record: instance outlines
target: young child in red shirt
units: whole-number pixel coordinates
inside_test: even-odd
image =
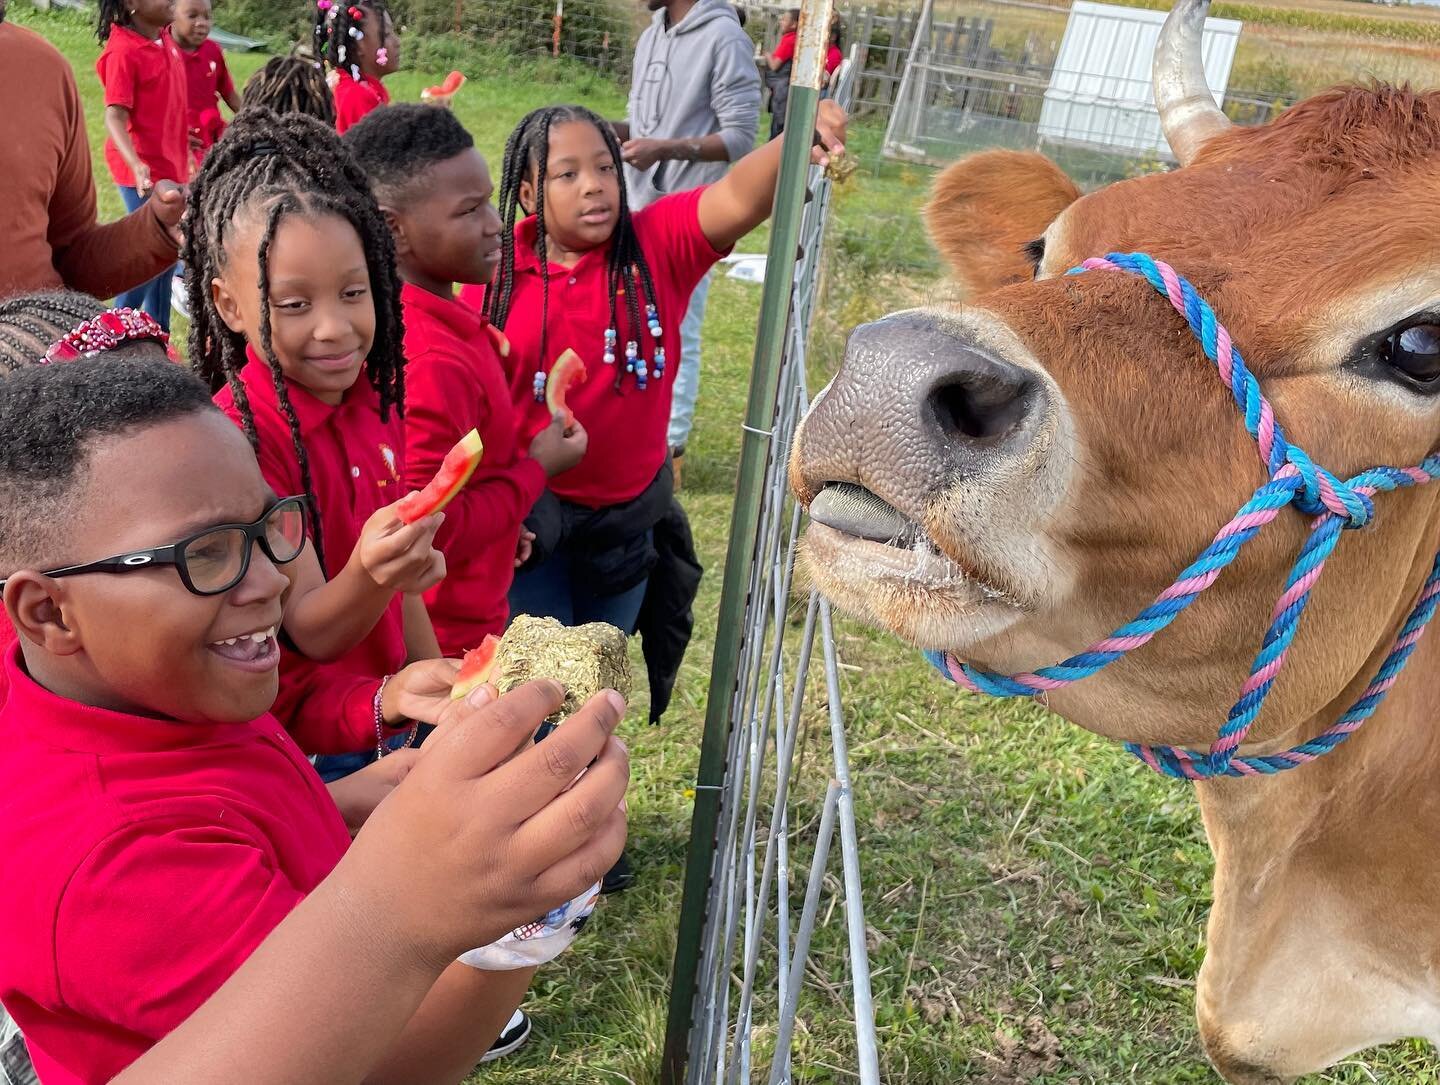
[[[827,40],[827,47],[824,68],[827,77],[833,75],[843,62],[843,47],[844,25],[838,11],[832,17]]]
[[[315,52],[330,67],[329,81],[334,93],[337,131],[342,134],[365,115],[391,101],[382,79],[400,68],[399,38],[389,11],[381,0],[317,0],[313,32]]]
[[[788,100],[789,83],[795,52],[800,10],[792,7],[781,14],[778,27],[780,35],[775,49],[766,59],[765,86],[769,92],[771,117],[770,138],[774,138],[782,132]]]
[[[529,441],[528,454],[516,440],[516,420],[500,355],[502,341],[477,312],[455,299],[455,283],[482,284],[491,281],[499,261],[501,221],[491,202],[493,186],[486,163],[463,126],[449,110],[416,104],[401,104],[370,114],[348,132],[343,140],[367,174],[395,240],[405,324],[406,383],[405,438],[406,483],[421,487],[439,467],[446,453],[471,427],[477,428],[484,444],[483,460],[464,490],[446,507],[446,521],[435,540],[447,555],[447,577],[427,593],[426,602],[443,653],[456,656],[480,644],[486,634],[502,634],[508,619],[507,594],[513,578],[518,548],[528,548],[521,523],[545,487],[547,478],[575,467],[585,452],[587,436],[578,423],[567,433],[563,419],[556,418]]]
[[[549,488],[559,501],[557,541],[540,547],[545,560],[518,573],[509,598],[513,612],[553,616],[570,625],[602,620],[633,632],[653,557],[649,533],[670,502],[667,429],[679,349],[679,325],[696,282],[740,239],[769,216],[782,152],[779,139],[740,159],[724,178],[707,187],[664,197],[631,216],[619,170],[620,152],[610,125],[582,106],[556,106],[535,111],[522,120],[507,145],[499,202],[507,226],[496,284],[483,296],[486,316],[508,336],[512,350],[505,360],[524,442],[552,423],[543,394],[551,365],[566,348],[580,355],[587,378],[569,389],[568,404],[589,434],[588,453],[578,466],[551,479]],[[829,151],[840,151],[846,115],[832,102],[822,103],[817,129]]]
[[[405,693],[389,681],[408,661],[440,655],[420,594],[444,576],[444,556],[429,547],[443,514],[402,526],[393,505],[409,492],[404,482],[403,379],[399,301],[391,236],[362,175],[332,130],[308,116],[245,108],[207,158],[189,192],[187,239],[183,257],[192,274],[190,361],[218,392],[216,401],[246,433],[273,488],[305,495],[314,512],[310,547],[301,555],[297,592],[346,581],[354,603],[335,607],[335,619],[353,621],[366,631],[359,643],[326,666],[287,651],[276,713],[309,752],[339,754],[369,749],[352,767],[374,758],[391,737],[415,737],[404,709]],[[370,562],[367,551],[390,540],[399,544],[388,562]],[[333,684],[320,679],[337,673],[349,676],[351,688],[336,700]]]
[[[177,0],[170,34],[178,48],[185,69],[187,85],[187,124],[193,161],[196,167],[209,149],[224,131],[225,123],[218,109],[222,99],[233,115],[241,109],[241,102],[229,72],[220,46],[209,38],[212,25],[211,0]]]
[[[186,77],[180,53],[167,31],[173,16],[175,0],[101,0],[97,33],[103,48],[95,66],[104,91],[106,139],[105,159],[128,212],[136,210],[148,197],[156,181],[169,180],[184,186],[190,175]],[[116,305],[143,309],[168,331],[173,269],[168,269],[151,281],[117,296]]]
[[[303,899],[331,876],[351,841],[345,823],[308,763],[269,711],[280,652],[274,633],[289,580],[278,570],[305,546],[305,505],[266,486],[242,435],[214,408],[203,385],[150,342],[129,342],[103,356],[36,366],[0,380],[0,592],[20,639],[2,659],[11,691],[0,714],[0,815],[17,835],[0,855],[0,999],[22,1027],[42,1081],[61,1084],[109,1081],[205,1002]],[[562,853],[583,852],[596,835],[575,827],[604,821],[607,856],[619,851],[613,807],[623,792],[623,755],[609,746],[570,791],[587,791],[586,815],[547,809],[543,793],[489,826],[496,862],[484,880],[493,889],[468,904],[488,920],[482,937],[493,938],[584,887],[577,869],[545,875]],[[530,971],[487,972],[454,962],[397,1007],[403,1016],[365,1055],[363,1066],[391,1079],[453,1085],[467,1074],[528,984]],[[452,661],[427,661],[439,692],[414,706],[420,715],[473,734],[472,703],[449,700]],[[552,771],[526,750],[485,790],[514,800]],[[352,925],[399,902],[351,881]],[[264,638],[259,656],[244,649],[253,634]],[[371,850],[363,828],[355,847]]]

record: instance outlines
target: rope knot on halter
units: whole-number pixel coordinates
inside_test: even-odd
[[[1286,464],[1293,469],[1300,484],[1293,502],[1296,509],[1307,516],[1333,515],[1344,520],[1344,528],[1351,529],[1363,527],[1370,522],[1374,514],[1373,501],[1366,493],[1339,479],[1324,468],[1314,464],[1299,446],[1289,445],[1286,450]],[[1277,478],[1286,475],[1286,468],[1282,468]]]
[[[1415,467],[1373,467],[1345,481],[1313,462],[1301,447],[1289,443],[1266,397],[1210,305],[1172,267],[1143,253],[1113,254],[1086,261],[1068,274],[1105,270],[1140,275],[1183,316],[1239,408],[1265,468],[1267,479],[1205,548],[1136,618],[1068,660],[1032,672],[1010,675],[982,671],[948,653],[928,653],[930,660],[948,677],[969,690],[1002,697],[1037,696],[1085,678],[1148,642],[1178,617],[1235,559],[1243,546],[1288,505],[1313,519],[1244,685],[1208,751],[1127,743],[1125,748],[1158,772],[1184,779],[1272,774],[1313,760],[1341,744],[1371,716],[1401,672],[1440,602],[1440,553],[1436,556],[1422,589],[1391,650],[1360,698],[1323,733],[1280,754],[1241,757],[1236,753],[1253,726],[1285,662],[1313,588],[1343,531],[1363,527],[1373,520],[1375,493],[1427,483],[1440,476],[1440,457],[1433,453]]]

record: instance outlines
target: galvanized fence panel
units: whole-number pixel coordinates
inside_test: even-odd
[[[747,423],[748,436],[762,438],[767,449],[754,542],[734,568],[744,595],[743,616],[731,635],[738,647],[735,680],[723,705],[724,762],[719,784],[700,780],[697,800],[717,798],[714,837],[692,839],[687,879],[703,869],[702,894],[687,893],[684,910],[700,920],[694,981],[678,967],[667,1051],[683,1045],[684,1059],[667,1059],[661,1079],[673,1085],[748,1085],[753,1082],[786,1085],[792,1081],[793,1042],[822,890],[834,865],[837,828],[855,1030],[855,1077],[864,1085],[879,1085],[879,1063],[871,995],[858,846],[835,639],[828,604],[812,592],[798,641],[791,627],[791,593],[802,511],[789,496],[786,473],[789,445],[808,402],[806,340],[816,302],[831,182],[813,165],[805,179],[794,271],[772,264],[767,270],[788,293],[788,312],[774,330],[782,338],[779,378],[773,410],[762,433]],[[829,725],[829,783],[814,834],[793,820],[795,755],[816,654],[824,676]],[[854,65],[844,68],[835,95],[844,106],[855,90]],[[798,902],[792,862],[806,848],[811,855]],[[726,684],[712,679],[712,698],[726,698]]]

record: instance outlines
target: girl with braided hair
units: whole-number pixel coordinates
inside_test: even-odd
[[[586,377],[568,391],[568,405],[589,433],[588,451],[577,467],[554,476],[532,519],[536,556],[517,576],[510,596],[511,612],[550,616],[570,624],[601,620],[634,631],[655,555],[651,529],[669,511],[672,486],[667,433],[676,369],[681,365],[679,327],[695,285],[728,250],[770,214],[784,136],[740,159],[722,181],[665,197],[632,214],[620,170],[621,150],[611,125],[583,106],[561,105],[535,110],[521,121],[506,144],[498,201],[504,225],[500,268],[491,287],[463,292],[510,341],[506,365],[512,396],[520,412],[520,441],[527,442],[552,421],[544,399],[550,369],[562,352],[572,350],[583,362]],[[832,103],[823,103],[818,122],[817,161],[843,149],[845,113]]]
[[[331,129],[311,117],[246,107],[209,153],[188,193],[185,262],[190,269],[190,362],[218,393],[215,401],[247,433],[264,474],[276,494],[304,494],[312,507],[310,544],[298,558],[284,625],[288,641],[275,713],[309,752],[335,754],[369,751],[335,767],[332,779],[368,763],[391,737],[414,737],[404,710],[404,696],[388,680],[410,660],[440,655],[419,594],[444,576],[444,558],[432,545],[440,514],[404,526],[393,507],[403,496],[403,337],[393,241],[364,177]],[[351,676],[350,688],[336,697],[335,670]]]
[[[330,126],[336,123],[335,100],[326,81],[322,63],[301,56],[272,57],[248,80],[243,91],[243,105],[267,108],[278,114],[295,113],[307,114]]]
[[[399,37],[390,14],[382,0],[316,0],[313,32],[315,53],[330,67],[329,83],[334,92],[337,132],[342,133],[372,110],[389,103],[389,95],[382,82],[385,76],[398,70],[400,61]]]

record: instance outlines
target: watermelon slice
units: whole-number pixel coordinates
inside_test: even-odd
[[[465,77],[460,71],[451,71],[440,85],[424,88],[420,94],[423,101],[442,101],[450,99],[467,82]]]
[[[439,470],[423,490],[410,494],[397,503],[397,513],[403,523],[410,524],[444,508],[464,486],[480,462],[484,446],[477,431],[473,428],[448,452]]]
[[[489,633],[480,646],[467,652],[463,657],[461,667],[452,686],[451,700],[459,700],[490,679],[500,641],[499,637]]]
[[[566,431],[573,427],[575,419],[573,413],[566,404],[567,394],[572,387],[586,380],[587,372],[583,362],[573,350],[567,348],[551,367],[546,386],[546,404],[552,418],[557,411],[563,415]]]
[[[503,331],[491,324],[487,323],[486,328],[500,357],[504,358],[509,356],[510,352],[510,343]]]

